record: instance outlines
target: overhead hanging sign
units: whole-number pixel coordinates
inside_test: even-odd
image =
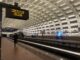
[[[11,18],[18,19],[25,20],[29,19],[29,11],[27,10],[19,9],[7,8],[6,9],[6,16],[7,18]]]

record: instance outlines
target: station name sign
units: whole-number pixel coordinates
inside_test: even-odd
[[[17,9],[11,8],[6,8],[6,17],[9,18],[20,19],[25,20],[29,19],[29,11],[28,10],[20,9],[15,8]]]

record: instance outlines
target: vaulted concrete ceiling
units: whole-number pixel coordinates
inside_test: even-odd
[[[8,27],[6,26],[10,27],[9,26],[11,27],[20,28],[20,29],[29,27],[30,26],[36,25],[42,23],[46,21],[54,20],[54,21],[63,19],[67,19],[67,15],[68,13],[71,14],[76,15],[78,19],[79,17],[80,19],[80,0],[17,0],[17,1],[21,7],[21,8],[29,10],[29,17],[30,15],[29,20],[23,21],[24,20],[20,21],[22,20],[12,19],[4,18],[3,21],[3,27]],[[9,1],[12,5],[12,0],[7,0],[6,4],[7,3],[9,3]]]

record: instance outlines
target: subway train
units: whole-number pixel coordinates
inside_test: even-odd
[[[13,36],[16,32],[19,38],[23,38],[24,36],[22,32],[17,31],[15,32],[2,32],[2,36],[5,37],[9,38],[13,38]]]

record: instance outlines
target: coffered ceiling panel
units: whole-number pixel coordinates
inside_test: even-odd
[[[80,16],[80,0],[13,0],[12,2],[16,2],[15,1],[19,3],[19,6],[21,6],[21,8],[29,10],[29,20],[23,21],[24,20],[20,21],[22,20],[9,19],[5,18],[3,21],[3,27],[12,26],[10,27],[20,28],[20,29],[29,27],[35,25],[48,21],[51,21],[49,20],[53,21],[52,20],[55,21],[55,19],[59,21],[63,19],[69,19],[67,18],[71,16],[68,16],[72,14],[72,16],[75,15],[77,19],[78,18],[79,20]],[[9,1],[11,2],[10,0],[7,0],[6,4],[7,3],[9,3]]]

